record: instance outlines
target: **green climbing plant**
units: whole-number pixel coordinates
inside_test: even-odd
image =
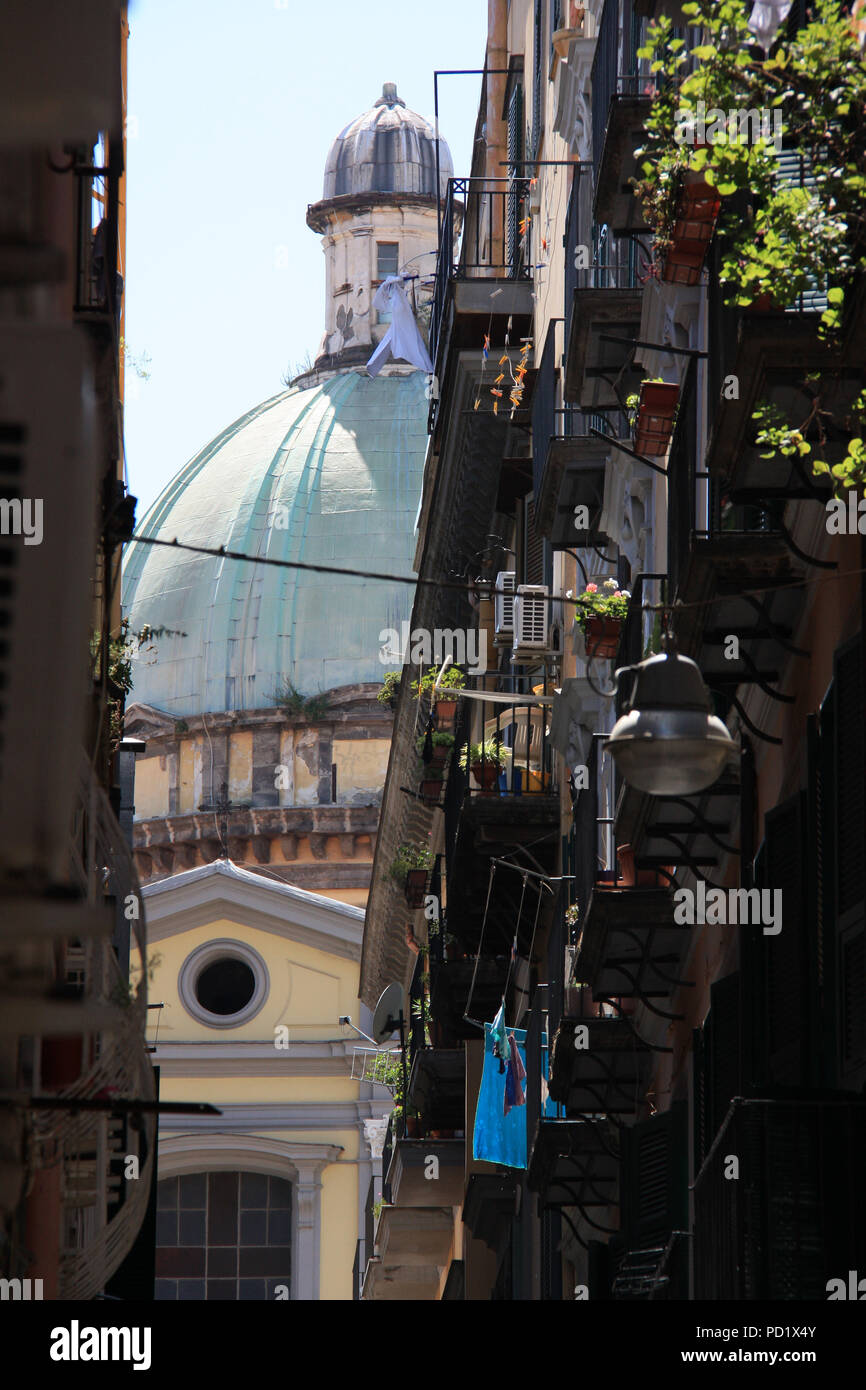
[[[646,122],[646,139],[638,154],[639,178],[633,181],[653,233],[655,262],[662,263],[671,244],[679,194],[688,170],[700,175],[723,199],[717,227],[722,253],[720,278],[728,303],[745,307],[764,295],[782,308],[810,288],[826,294],[828,303],[819,328],[823,338],[832,338],[840,329],[853,277],[866,267],[866,74],[850,19],[833,0],[813,0],[811,20],[790,39],[781,30],[768,56],[757,46],[748,26],[749,7],[736,0],[697,0],[682,7],[690,25],[700,27],[702,42],[689,51],[666,15],[653,22],[639,56],[649,61],[660,85]],[[750,142],[741,124],[729,120],[721,131],[711,124],[704,147],[688,142],[699,121],[699,102],[706,112],[741,113],[764,110],[780,115],[784,147],[800,152],[806,173],[801,188],[779,180],[778,156],[768,132]]]
[[[849,434],[845,456],[835,462],[826,457],[831,424],[835,424],[831,413],[821,408],[819,391],[820,379],[812,376],[803,386],[812,393],[806,417],[793,426],[779,406],[766,400],[759,402],[751,417],[757,427],[755,443],[762,450],[761,457],[770,460],[777,456],[801,458],[808,461],[814,475],[829,477],[837,498],[851,490],[862,489],[866,483],[866,390],[862,391],[853,402],[844,424]],[[812,441],[806,436],[811,433],[814,437]]]

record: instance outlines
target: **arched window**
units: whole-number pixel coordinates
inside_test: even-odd
[[[292,1188],[288,1180],[251,1172],[218,1171],[185,1174],[158,1182],[155,1296],[157,1300],[223,1301],[266,1300],[289,1296],[291,1265]],[[286,1291],[277,1295],[281,1285]]]

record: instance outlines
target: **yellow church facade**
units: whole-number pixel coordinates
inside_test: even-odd
[[[376,1162],[374,1154],[391,1103],[386,1091],[352,1076],[357,1037],[341,1018],[370,1023],[357,998],[363,912],[358,908],[267,879],[222,859],[144,888],[153,1000],[149,1038],[160,1073],[161,1101],[210,1102],[220,1114],[196,1116],[163,1114],[160,1124],[156,1274],[158,1299],[351,1299],[352,1270],[365,1200]]]

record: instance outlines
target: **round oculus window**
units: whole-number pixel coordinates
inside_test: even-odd
[[[205,966],[198,975],[195,984],[196,997],[201,1007],[210,1012],[222,1016],[233,1015],[240,1012],[248,1005],[255,991],[255,977],[249,965],[243,960],[228,957],[216,960]]]
[[[262,1006],[266,997],[269,983],[266,966],[259,954],[243,943],[219,939],[200,947],[188,957],[180,972],[179,989],[182,1002],[191,1015],[212,1027],[236,1027],[254,1017]]]

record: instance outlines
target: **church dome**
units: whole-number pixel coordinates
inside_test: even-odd
[[[374,193],[436,197],[436,138],[434,129],[424,118],[408,109],[397,93],[395,83],[385,83],[382,95],[371,108],[347,125],[331,146],[325,166],[324,199]],[[440,186],[443,194],[453,171],[451,156],[445,141],[440,139]]]
[[[420,372],[371,378],[348,371],[307,389],[292,388],[262,403],[228,427],[190,461],[151,508],[138,531],[144,536],[307,564],[409,575],[414,551],[414,528],[427,442],[425,376]],[[413,586],[242,562],[134,541],[128,548],[123,585],[123,610],[134,634],[146,626],[175,634],[154,637],[133,660],[134,699],[180,717],[201,713],[273,707],[275,692],[288,679],[304,694],[382,679],[379,632],[410,619]]]

